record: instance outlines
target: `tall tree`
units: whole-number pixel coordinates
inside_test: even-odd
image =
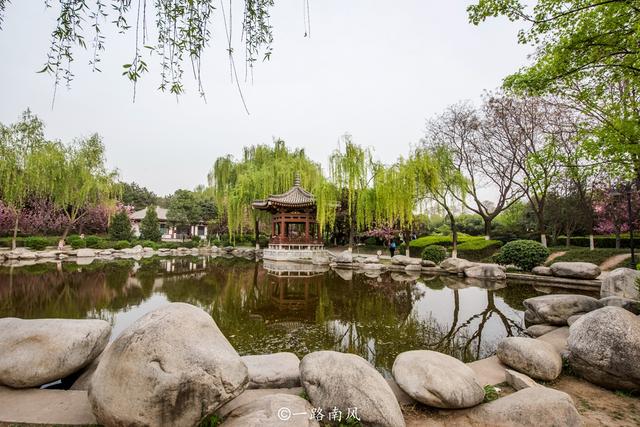
[[[91,208],[101,205],[114,205],[118,190],[116,182],[117,172],[106,169],[104,153],[104,146],[99,136],[96,134],[88,138],[76,141],[71,145],[55,144],[50,144],[47,150],[40,152],[42,158],[49,163],[48,173],[41,175],[39,187],[48,193],[52,201],[65,215],[68,221],[67,225],[60,239],[65,240],[69,232],[76,224],[80,220],[89,213]]]
[[[202,212],[194,194],[194,193],[188,190],[178,189],[170,198],[167,214],[167,220],[179,226],[187,226],[202,221]]]
[[[15,249],[21,213],[30,195],[41,195],[41,189],[37,184],[40,180],[40,175],[49,168],[48,159],[44,156],[39,155],[46,145],[43,132],[44,126],[42,122],[27,109],[23,114],[21,120],[13,125],[7,126],[0,124],[0,198],[6,207],[10,209],[15,217],[13,226],[12,249]]]
[[[148,206],[145,216],[142,220],[140,226],[141,238],[145,240],[151,240],[149,241],[159,242],[162,236],[159,225],[158,218],[155,206]]]
[[[139,210],[152,205],[156,205],[158,202],[158,198],[156,194],[144,187],[139,186],[136,182],[130,183],[121,183],[122,193],[120,200],[123,204],[132,206],[137,210]]]
[[[341,141],[344,146],[343,151],[339,148],[332,153],[329,160],[331,178],[337,187],[346,191],[347,197],[347,212],[349,227],[349,248],[353,248],[356,229],[363,229],[371,219],[369,215],[373,208],[368,202],[367,192],[373,171],[373,163],[370,150],[355,144],[349,134],[344,134]]]
[[[588,147],[606,161],[619,166],[624,177],[634,178],[640,190],[640,78],[640,55],[638,49],[640,8],[637,0],[539,0],[531,7],[520,0],[480,0],[468,8],[470,21],[476,25],[492,16],[504,16],[513,21],[519,21],[526,25],[518,34],[519,43],[532,45],[535,49],[532,64],[506,78],[504,84],[507,88],[535,95],[554,94],[570,99],[574,106],[595,121],[590,131],[595,135]]]

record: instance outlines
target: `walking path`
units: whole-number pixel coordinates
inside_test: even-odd
[[[621,254],[615,255],[607,259],[599,266],[602,271],[607,271],[617,266],[622,262],[631,258],[631,254],[630,253],[628,254]]]

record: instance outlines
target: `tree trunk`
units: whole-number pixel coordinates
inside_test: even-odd
[[[260,249],[259,240],[259,221],[257,217],[255,220],[255,246],[256,250]]]
[[[450,220],[452,235],[452,258],[457,258],[457,229],[455,220],[453,216],[454,215],[450,215]]]
[[[490,218],[483,218],[484,222],[484,228],[485,240],[490,240],[491,229],[492,221]]]
[[[589,240],[590,250],[594,250],[595,248],[594,238],[593,234],[590,234],[589,236]]]
[[[541,244],[545,247],[547,247],[547,242],[546,235],[543,233],[541,233],[540,236],[541,240]]]
[[[616,236],[615,247],[616,249],[620,249],[621,243],[621,236],[620,231],[616,231]]]
[[[15,212],[15,216],[13,232],[12,241],[12,250],[15,250],[17,246],[17,236],[19,223],[20,213],[17,209]]]
[[[567,233],[566,238],[565,245],[568,249],[569,248],[571,240],[570,236]]]
[[[349,245],[348,250],[351,251],[353,250],[354,242],[354,227],[353,220],[350,216],[349,221]]]
[[[69,233],[72,226],[72,224],[70,221],[65,228],[61,237],[62,242],[65,243],[65,241]]]

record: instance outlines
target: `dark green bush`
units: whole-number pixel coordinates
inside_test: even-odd
[[[430,235],[417,238],[409,243],[410,255],[416,257],[421,255],[422,251],[426,246],[435,245],[440,245],[449,248],[452,246],[452,235]],[[457,242],[460,244],[470,240],[482,240],[485,238],[481,236],[470,236],[464,233],[458,233],[457,238]]]
[[[364,240],[364,244],[368,246],[377,246],[378,244],[378,239],[374,237],[370,237]]]
[[[32,236],[34,237],[28,237],[24,239],[24,246],[36,250],[42,250],[46,248],[49,244],[49,239],[42,237]]]
[[[459,257],[474,261],[479,261],[487,258],[493,255],[502,246],[502,242],[498,240],[487,240],[483,238],[479,239],[468,240],[462,243],[457,246],[458,255]]]
[[[447,251],[445,247],[440,245],[429,245],[424,248],[421,255],[422,259],[432,261],[438,264],[444,260],[447,256]]]
[[[103,239],[97,236],[88,236],[85,238],[86,246],[86,247],[95,249],[100,248]]]
[[[529,271],[534,267],[544,264],[550,253],[549,249],[545,247],[539,242],[531,240],[517,240],[508,243],[502,247],[500,251],[495,257],[496,262],[503,265],[508,265],[512,264],[525,271]]]
[[[180,245],[174,242],[162,242],[159,244],[159,248],[170,249],[177,249]]]
[[[117,241],[124,240],[129,241],[132,237],[131,223],[130,219],[128,215],[125,211],[118,211],[111,219],[111,223],[109,227],[109,233],[112,239]]]
[[[397,246],[396,253],[396,254],[405,255],[407,247],[406,243],[403,242]]]
[[[136,243],[144,247],[149,247],[155,249],[153,250],[157,250],[160,246],[158,243],[150,240],[143,240]]]
[[[131,246],[130,242],[127,240],[121,240],[113,243],[113,249],[117,249],[118,250],[128,248]]]
[[[73,236],[69,236],[66,240],[66,243],[72,246],[73,249],[87,248],[87,242],[83,239],[76,235],[71,235]]]
[[[616,237],[612,235],[596,235],[594,238],[594,246],[597,248],[616,248]],[[574,246],[589,247],[590,243],[588,236],[576,236],[570,238],[570,244]],[[623,234],[620,239],[620,248],[630,248],[630,238],[628,234]],[[565,242],[565,236],[559,236],[557,241]],[[634,239],[637,247],[638,244],[638,239]]]

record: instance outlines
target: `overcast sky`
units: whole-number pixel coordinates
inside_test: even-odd
[[[216,157],[230,153],[238,157],[243,146],[284,138],[289,146],[304,147],[311,158],[324,164],[343,133],[351,133],[355,142],[374,148],[375,158],[391,163],[422,137],[426,118],[463,99],[477,100],[483,91],[497,88],[504,77],[526,63],[529,49],[516,44],[516,26],[504,20],[492,20],[478,28],[468,23],[466,10],[469,0],[420,0],[397,2],[364,0],[354,1],[336,0],[310,1],[311,37],[304,37],[303,0],[280,2],[272,9],[274,39],[272,60],[256,66],[253,83],[241,83],[250,113],[246,114],[235,86],[230,82],[229,67],[220,12],[214,22],[212,46],[207,50],[202,67],[207,104],[200,98],[188,73],[185,78],[186,92],[179,100],[156,90],[159,83],[158,65],[152,61],[150,72],[138,86],[136,102],[132,102],[132,86],[121,74],[123,64],[131,62],[133,51],[133,32],[124,37],[109,29],[100,73],[90,72],[87,54],[79,54],[73,70],[76,77],[70,90],[59,88],[55,106],[51,108],[53,81],[49,75],[36,73],[44,64],[56,15],[55,10],[45,10],[42,0],[20,1],[9,3],[0,37],[0,123],[14,123],[24,109],[29,108],[45,121],[49,138],[67,141],[96,132],[103,136],[109,165],[118,169],[123,180],[135,181],[162,195],[204,183]],[[240,23],[235,19],[234,37],[240,35]],[[237,57],[238,70],[243,73],[242,57]]]

